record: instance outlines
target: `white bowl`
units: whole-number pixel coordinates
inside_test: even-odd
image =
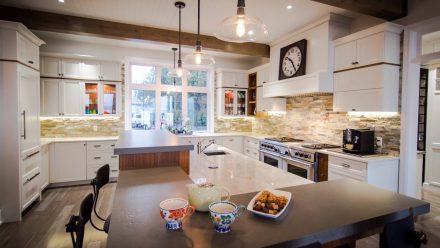
[[[286,191],[275,190],[271,189],[266,189],[268,190],[263,190],[256,194],[253,198],[249,203],[247,207],[247,210],[256,214],[259,215],[270,218],[277,218],[283,214],[286,210],[291,200],[291,193]],[[283,196],[287,198],[287,202],[286,205],[279,213],[275,215],[262,212],[254,210],[253,207],[257,197],[261,195],[263,191],[267,191],[277,196]]]

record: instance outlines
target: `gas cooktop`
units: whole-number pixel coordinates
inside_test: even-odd
[[[265,138],[265,140],[274,141],[283,143],[288,142],[302,142],[305,140],[298,139],[291,137],[273,137],[269,138]]]

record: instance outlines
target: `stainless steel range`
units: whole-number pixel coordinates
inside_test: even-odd
[[[323,149],[335,148],[339,146],[306,141],[299,139],[287,137],[278,137],[276,138],[270,138],[260,141],[260,161],[264,162],[278,168],[313,181],[316,181],[318,168],[317,169],[318,164],[316,162],[316,151]]]

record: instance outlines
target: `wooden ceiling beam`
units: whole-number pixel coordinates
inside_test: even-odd
[[[391,21],[401,18],[407,15],[407,0],[311,0],[313,1],[337,7],[364,14]]]
[[[33,10],[0,5],[0,19],[22,23],[30,29],[36,30],[57,32],[61,33],[85,35],[123,40],[136,40],[172,44],[176,44],[178,39],[178,31],[149,27],[95,19]],[[204,48],[211,50],[252,56],[269,58],[270,54],[270,48],[268,45],[259,43],[235,43],[222,41],[213,36],[201,35],[201,40]],[[181,37],[182,45],[187,46],[195,46],[196,34],[190,33],[182,32]]]

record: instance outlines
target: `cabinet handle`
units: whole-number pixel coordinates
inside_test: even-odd
[[[229,139],[230,142],[233,142],[235,140],[233,139]]]
[[[101,147],[101,145],[94,145],[95,148],[97,148]]]
[[[118,156],[117,155],[113,155],[113,156],[110,157],[112,158],[117,158]]]
[[[34,62],[30,60],[30,61],[27,62],[30,64],[34,64]]]
[[[21,114],[23,117],[23,134],[20,136],[25,139],[23,140],[26,140],[26,112],[24,109],[23,112]]]
[[[111,147],[115,147],[115,144],[112,144]]]
[[[95,160],[97,160],[101,159],[101,157],[94,157]]]
[[[39,151],[37,151],[33,153],[28,155],[24,158],[24,160],[29,158],[41,152]]]
[[[352,109],[352,111],[356,111],[356,109]]]
[[[350,168],[352,166],[348,165],[350,164],[342,163],[342,166],[346,168]]]
[[[23,184],[24,185],[30,182],[38,176],[40,175],[40,172],[37,173],[31,177],[27,179],[26,180]]]
[[[118,170],[114,169],[115,170],[110,170],[113,172],[118,172]]]
[[[356,61],[351,63],[353,64],[351,65],[356,65],[360,63]]]

